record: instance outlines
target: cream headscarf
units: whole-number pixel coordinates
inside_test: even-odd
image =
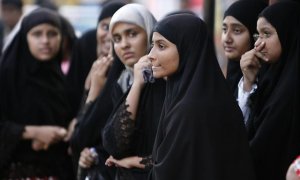
[[[123,22],[127,23],[134,24],[142,28],[146,31],[148,39],[148,50],[150,47],[150,38],[152,30],[157,21],[156,20],[150,11],[145,7],[139,4],[133,4],[128,4],[124,6],[117,11],[116,11],[111,20],[109,28],[110,34],[115,24],[119,22]]]
[[[117,11],[115,13],[112,17],[111,21],[110,22],[109,31],[111,35],[112,33],[112,29],[114,28],[115,24],[121,22],[133,24],[138,26],[142,28],[146,31],[147,35],[147,48],[149,51],[150,47],[150,41],[152,30],[157,21],[156,20],[150,11],[145,7],[139,4],[133,4],[135,3],[131,4],[128,4],[122,7]],[[118,83],[123,91],[124,93],[128,88],[128,84],[131,85],[133,81],[133,71],[131,67],[125,66],[126,68],[121,74]]]

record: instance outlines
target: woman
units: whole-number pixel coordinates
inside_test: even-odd
[[[92,65],[84,87],[85,91],[80,110],[77,115],[73,122],[75,126],[74,132],[71,136],[70,142],[73,156],[75,169],[77,169],[79,157],[81,152],[85,147],[89,147],[95,144],[99,141],[100,137],[100,133],[98,131],[99,125],[97,127],[98,119],[93,119],[96,121],[92,122],[85,119],[90,115],[85,113],[90,111],[95,104],[96,99],[105,85],[109,70],[111,66],[112,62],[112,53],[109,52],[111,43],[111,39],[108,34],[108,30],[110,21],[113,14],[120,8],[125,5],[125,3],[119,2],[110,2],[104,5],[98,19],[99,23],[97,29],[97,47],[98,55],[98,59],[94,61],[93,65]]]
[[[109,52],[110,39],[107,35],[108,33],[109,23],[112,16],[117,10],[126,3],[119,1],[107,1],[101,5],[103,5],[97,21],[97,28],[94,29],[87,32],[80,37],[75,46],[73,51],[69,73],[67,77],[67,81],[69,88],[69,96],[72,107],[72,112],[75,117],[82,106],[82,102],[84,105],[86,98],[90,86],[85,84],[86,80],[94,62],[96,60],[107,56]]]
[[[81,137],[88,142],[85,147],[89,147],[97,146],[100,158],[108,158],[106,150],[102,146],[101,132],[115,106],[120,100],[121,98],[128,90],[133,81],[133,66],[140,58],[146,54],[150,47],[149,38],[153,27],[156,21],[152,14],[147,9],[141,5],[135,4],[128,4],[119,9],[113,16],[110,23],[110,34],[112,38],[114,51],[116,56],[108,76],[107,81],[101,93],[96,100],[92,108],[89,109],[86,114],[83,121],[82,130],[89,131],[88,136]],[[94,158],[92,158],[92,153],[86,148],[82,151],[79,163],[82,168],[87,168],[94,164]],[[91,137],[96,137],[91,140]]]
[[[66,180],[73,179],[70,159],[67,153],[67,144],[62,141],[66,134],[65,128],[70,120],[70,113],[63,84],[63,77],[60,68],[60,62],[62,54],[62,34],[60,17],[57,13],[43,8],[39,8],[31,13],[23,19],[20,30],[4,54],[1,61],[0,76],[0,143],[0,165],[1,179],[23,179],[49,178]]]
[[[242,74],[240,67],[240,60],[242,55],[246,52],[253,48],[255,42],[253,36],[256,32],[256,24],[259,13],[268,5],[260,0],[245,0],[243,1],[237,1],[234,3],[225,11],[223,20],[222,31],[222,44],[224,49],[225,55],[228,61],[227,68],[227,73],[226,78],[234,94],[237,98],[237,86]]]
[[[270,179],[275,180],[284,179],[289,166],[299,153],[300,145],[299,143],[300,139],[299,108],[299,68],[300,49],[299,45],[300,41],[299,33],[300,11],[299,3],[293,2],[278,2],[262,11],[257,22],[258,38],[255,44],[255,48],[249,51],[242,56],[241,63],[241,67],[243,74],[243,78],[240,85],[241,92],[252,91],[253,87],[257,86],[256,91],[251,95],[246,105],[250,108],[250,115],[246,125],[248,130],[250,145],[253,156],[258,179]]]
[[[205,179],[222,180],[226,179],[231,180],[239,180],[254,179],[250,155],[241,113],[227,85],[218,63],[214,52],[213,43],[208,33],[205,23],[200,19],[191,15],[182,14],[178,15],[169,16],[157,23],[152,37],[153,47],[148,56],[151,60],[153,73],[155,78],[167,77],[166,96],[153,151],[153,166],[151,175],[151,179],[160,180]]]
[[[146,167],[146,160],[151,154],[156,132],[165,94],[165,81],[162,79],[156,79],[154,83],[151,78],[151,74],[149,74],[149,79],[145,77],[147,69],[151,71],[151,63],[148,58],[144,56],[134,64],[134,73],[133,82],[130,89],[115,107],[108,122],[103,131],[103,146],[111,156],[105,163],[109,166],[114,165],[118,167],[117,172],[116,179],[136,179],[140,180],[148,178],[149,168]],[[139,15],[139,14],[143,14],[143,19],[153,20],[150,26],[154,25],[154,19],[150,12],[141,6],[133,5],[126,5],[114,14],[112,20],[110,32],[111,32],[114,42],[116,53],[120,51],[122,46],[125,47],[126,43],[133,43],[134,41],[125,36],[127,35],[122,33],[124,30],[145,29],[136,37],[140,36],[140,42],[144,42],[139,51],[144,54],[150,50],[149,40],[150,30],[146,31]],[[121,58],[121,61],[125,64],[129,64],[129,67],[132,68],[129,58]],[[136,27],[131,25],[136,23]],[[125,14],[131,18],[126,17]],[[146,35],[148,37],[142,37]]]

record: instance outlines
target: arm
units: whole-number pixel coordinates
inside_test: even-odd
[[[237,98],[238,104],[243,114],[244,120],[245,124],[246,123],[249,117],[250,113],[250,109],[248,101],[249,97],[252,93],[254,93],[257,88],[257,85],[255,84],[252,85],[250,92],[246,91],[244,91],[244,84],[243,79],[242,77],[238,85],[238,96]]]
[[[61,127],[55,126],[36,126],[28,125],[27,127],[26,125],[22,134],[22,139],[27,140],[32,140],[32,148],[37,151],[42,149],[47,150],[50,145],[58,142],[63,140],[63,139],[67,134],[67,133],[66,129]]]
[[[97,98],[104,86],[106,82],[108,70],[111,65],[113,60],[112,56],[108,56],[106,57],[102,57],[102,58],[97,60],[94,62],[88,77],[87,80],[88,83],[89,81],[88,79],[90,78],[90,84],[89,93],[86,102],[87,103],[91,101],[93,101]]]
[[[242,55],[240,62],[240,66],[243,74],[243,90],[247,92],[250,92],[254,83],[256,82],[258,72],[261,66],[260,60],[267,61],[267,60],[260,51],[264,48],[265,44],[263,41],[262,43],[258,45],[258,46]]]
[[[111,117],[110,122],[106,126],[103,134],[104,138],[103,142],[105,147],[111,155],[118,159],[128,156],[132,147],[131,142],[132,144],[132,136],[135,130],[135,121],[138,109],[140,98],[143,88],[145,84],[142,72],[143,67],[152,65],[145,55],[140,59],[138,63],[135,64],[134,69],[134,80],[131,88],[125,100],[121,104]]]
[[[136,156],[127,157],[119,160],[115,159],[111,156],[106,160],[105,164],[108,166],[113,166],[127,168],[127,169],[134,168],[144,169],[148,167],[149,166],[148,157],[146,158],[144,158]]]

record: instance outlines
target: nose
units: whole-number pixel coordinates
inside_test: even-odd
[[[257,38],[255,41],[254,46],[255,47],[259,46],[260,43],[261,45],[261,38]]]
[[[129,47],[130,45],[127,38],[125,37],[126,38],[122,38],[121,43],[121,48],[125,49]]]
[[[151,62],[152,64],[153,60],[154,62],[156,58],[155,58],[154,54],[153,50],[154,52],[153,47],[148,54],[147,56],[148,58]]]
[[[49,37],[46,35],[42,35],[41,40],[44,44],[45,43],[49,42]]]
[[[228,31],[227,32],[223,32],[222,35],[222,39],[224,43],[231,43],[232,41],[231,33]]]

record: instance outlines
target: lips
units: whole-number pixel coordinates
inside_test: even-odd
[[[51,52],[51,48],[41,48],[40,51],[42,53],[50,53]]]
[[[132,52],[127,52],[123,54],[123,58],[126,60],[126,59],[130,59],[130,58],[134,57],[134,53]]]
[[[160,66],[152,66],[152,70],[154,71],[160,68]]]
[[[235,50],[235,48],[227,46],[225,46],[224,49],[225,52],[231,52]]]

